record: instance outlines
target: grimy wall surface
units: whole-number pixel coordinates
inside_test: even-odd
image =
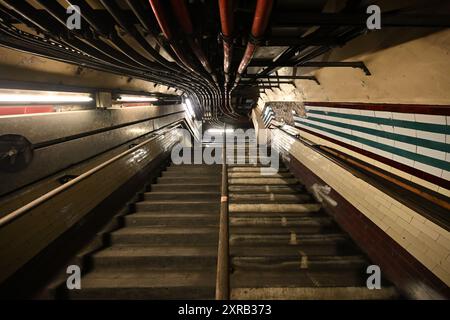
[[[450,31],[420,30],[406,29],[383,29],[352,41],[342,48],[335,49],[331,53],[315,60],[320,61],[363,61],[371,72],[373,76],[366,76],[360,69],[344,68],[328,68],[318,69],[302,68],[297,70],[297,75],[311,74],[316,76],[320,82],[321,86],[309,81],[296,81],[297,89],[289,85],[281,84],[281,89],[267,90],[267,94],[262,96],[259,107],[266,101],[323,101],[387,103],[446,104],[450,103],[450,76],[449,69]],[[280,74],[292,74],[292,68],[282,68]],[[397,39],[394,44],[391,39]],[[362,50],[367,53],[361,54]]]
[[[264,112],[271,101],[295,101],[303,104],[305,113],[296,117],[295,126],[299,136],[315,144],[329,147],[389,173],[396,177],[408,180],[445,197],[449,197],[450,135],[450,72],[450,31],[429,30],[425,31],[396,29],[376,32],[351,42],[346,46],[316,60],[321,61],[364,61],[373,76],[367,76],[359,69],[344,68],[298,69],[296,75],[311,74],[317,77],[321,85],[306,81],[296,81],[297,87],[282,85],[281,89],[267,90],[252,113],[255,126],[262,128],[269,124],[271,115]],[[378,232],[386,235],[416,260],[420,262],[413,274],[423,266],[447,286],[450,285],[450,231],[389,196],[382,190],[370,185],[316,152],[277,129],[273,129],[273,141],[277,142],[319,181],[326,183],[368,221],[377,227]],[[402,156],[364,145],[368,140],[380,146],[388,145],[393,151],[405,151]],[[294,70],[286,68],[280,70],[280,74],[291,74]],[[420,292],[411,285],[409,290],[416,293]],[[353,103],[359,103],[359,107],[347,107]],[[387,121],[393,124],[385,126],[381,123]],[[429,165],[420,163],[430,159]],[[409,128],[394,125],[411,125]],[[396,43],[391,42],[391,38],[397,38]],[[403,141],[393,141],[393,136]],[[427,142],[424,148],[418,145]],[[399,253],[398,260],[404,259]]]

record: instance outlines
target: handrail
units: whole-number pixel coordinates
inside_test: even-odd
[[[222,152],[222,159],[223,163],[222,168],[221,203],[220,212],[219,242],[218,247],[217,273],[216,282],[216,300],[229,300],[230,296],[229,262],[229,227],[228,204],[228,171],[226,157],[226,124],[224,127],[224,134]]]
[[[0,219],[0,228],[1,228],[9,224],[19,218],[27,212],[32,209],[51,199],[53,197],[68,189],[89,177],[106,167],[127,155],[128,155],[139,149],[145,145],[155,140],[168,131],[179,125],[179,123],[167,129],[161,131],[163,132],[158,132],[156,136],[151,137],[138,145],[126,151],[91,169],[65,184],[59,187],[54,189],[34,200],[22,207],[12,212],[5,216]]]

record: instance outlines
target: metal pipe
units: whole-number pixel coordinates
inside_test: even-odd
[[[89,52],[89,56],[100,62],[100,64],[95,63],[85,58],[85,55],[80,54],[77,56],[69,50],[64,50],[62,46],[55,45],[45,42],[39,42],[39,39],[30,36],[28,41],[23,39],[24,32],[21,38],[18,34],[16,37],[21,42],[28,42],[25,47],[18,44],[14,44],[15,48],[21,47],[25,48],[24,51],[30,52],[61,61],[69,63],[75,63],[90,67],[99,70],[112,72],[121,74],[125,74],[142,79],[152,81],[175,87],[182,88],[185,92],[189,92],[195,96],[195,92],[191,90],[186,84],[190,81],[184,78],[189,75],[181,74],[176,75],[166,72],[164,72],[160,69],[148,68],[144,71],[138,71],[137,65],[130,61],[124,62],[129,58],[124,56],[117,58],[122,53],[100,41],[96,40],[95,42],[79,39],[87,42],[88,47],[80,41],[77,45],[84,48],[76,48],[78,51],[85,52],[91,48],[98,50],[102,48],[100,52]],[[23,11],[27,15],[25,19],[30,21],[35,25],[33,17],[41,17],[36,14],[32,14],[33,10],[31,6],[24,7],[26,3],[14,3],[14,9],[21,15]],[[94,14],[91,10],[87,7],[82,7],[82,17],[89,16],[90,21],[96,21]],[[44,28],[44,30],[48,29],[48,21],[41,21],[41,25],[37,25],[38,29]],[[64,46],[72,47],[77,39],[73,38],[71,43],[64,43]],[[117,61],[108,61],[108,57],[112,57]],[[104,53],[109,56],[98,57]],[[78,3],[85,6],[84,2]],[[39,48],[39,53],[34,49]],[[59,41],[53,41],[58,45]],[[62,50],[66,52],[57,53]],[[119,40],[114,38],[112,41]],[[62,55],[66,58],[61,59]],[[109,66],[106,69],[105,64]],[[20,4],[20,8],[16,7]],[[31,41],[34,44],[30,45]],[[194,83],[195,87],[198,84]]]
[[[221,25],[222,35],[224,54],[224,67],[225,83],[225,87],[227,87],[230,81],[230,69],[233,51],[233,39],[232,39],[234,31],[233,6],[233,0],[219,0],[219,5]]]
[[[218,252],[217,269],[216,286],[216,300],[230,300],[229,258],[229,228],[228,205],[228,174],[226,148],[226,124],[224,124],[222,155],[222,176],[221,197],[220,218]]]
[[[193,51],[195,55],[200,62],[204,68],[213,79],[217,83],[217,77],[213,73],[212,69],[209,62],[198,41],[194,36],[194,30],[188,9],[186,5],[185,0],[170,0],[171,6],[178,21],[184,32],[188,38],[188,43]]]
[[[264,34],[266,30],[269,20],[273,5],[273,0],[258,0],[256,5],[255,14],[252,27],[251,33],[251,37],[247,45],[244,55],[238,68],[238,72],[233,88],[237,86],[240,80],[241,76],[247,68],[255,52],[258,47],[257,42]]]
[[[168,18],[166,14],[164,6],[161,0],[149,0],[151,7],[165,38],[166,38],[175,54],[181,63],[180,67],[182,67],[187,71],[192,73],[192,76],[196,78],[201,84],[204,88],[203,90],[206,95],[212,97],[215,93],[214,94],[215,89],[212,83],[211,83],[199,72],[194,68],[181,49],[175,42],[175,38],[169,23]],[[206,105],[211,111],[215,106],[213,105]]]
[[[162,3],[160,0],[149,0],[151,6],[154,14],[162,32],[167,41],[169,42],[170,46],[179,60],[183,64],[185,68],[194,73],[196,71],[190,66],[190,62],[187,59],[182,51],[179,46],[175,44],[174,40],[174,36]]]

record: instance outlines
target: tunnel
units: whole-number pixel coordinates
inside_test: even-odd
[[[295,0],[0,0],[0,300],[64,301],[81,300],[272,301],[339,300],[446,300],[450,299],[450,2],[443,0]],[[246,314],[270,312],[264,309],[239,306],[231,312]],[[188,305],[178,313],[190,312]]]

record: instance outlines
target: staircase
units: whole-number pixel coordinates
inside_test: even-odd
[[[264,177],[261,173],[262,164],[249,164],[249,156],[248,145],[240,145],[235,150],[235,156],[227,160],[244,160],[238,154],[246,154],[246,164],[229,165],[228,173],[229,181],[229,195],[231,274],[231,299],[245,299],[249,300],[270,299],[393,299],[398,295],[393,287],[383,285],[381,290],[369,290],[366,286],[366,267],[371,264],[352,242],[348,236],[342,232],[332,218],[326,215],[319,204],[311,197],[297,180],[285,167],[281,167],[278,174]]]
[[[165,171],[155,184],[150,187],[148,191],[141,196],[141,201],[136,203],[134,212],[121,218],[121,228],[108,234],[105,248],[86,257],[88,262],[82,280],[82,290],[64,291],[65,298],[76,299],[214,299],[216,273],[221,174],[220,166],[192,165],[171,166]]]
[[[283,165],[275,175],[267,176],[261,174],[261,169],[268,166],[260,164],[259,157],[255,164],[250,164],[248,144],[236,146],[233,161],[239,160],[243,163],[228,165],[229,196],[231,299],[257,300],[262,299],[390,299],[398,297],[395,289],[384,282],[381,290],[369,290],[366,286],[366,267],[371,264],[348,237],[288,170]],[[84,257],[82,290],[67,291],[62,284],[63,294],[57,298],[82,299],[215,299],[215,290],[219,226],[221,175],[221,166],[195,165],[170,165],[161,177],[142,194],[130,214],[118,218],[119,227],[103,236],[103,248]]]

